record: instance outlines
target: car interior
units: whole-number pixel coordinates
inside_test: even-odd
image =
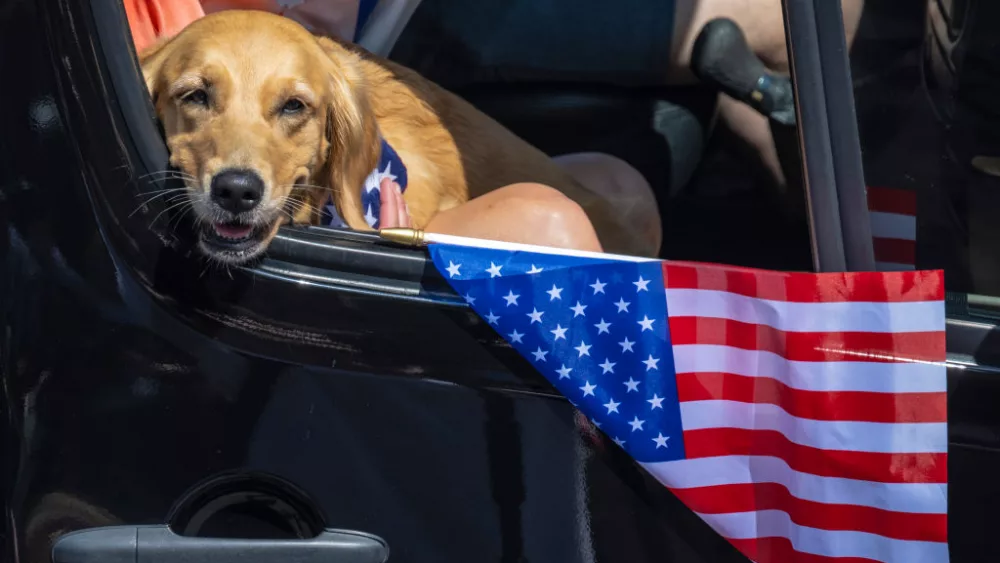
[[[469,549],[496,548],[502,561],[525,561],[524,553],[549,553],[535,560],[594,561],[566,547],[582,525],[593,551],[624,561],[741,561],[745,559],[598,433],[588,434],[564,399],[466,306],[428,261],[425,251],[384,242],[375,234],[319,227],[284,227],[261,263],[246,271],[215,271],[198,259],[176,232],[177,216],[160,200],[136,212],[144,194],[173,184],[152,173],[166,169],[167,153],[140,74],[121,0],[70,3],[41,1],[51,51],[29,53],[23,58],[74,78],[55,88],[67,101],[40,97],[29,116],[39,139],[55,139],[60,127],[73,133],[73,142],[33,143],[90,167],[76,179],[56,166],[38,172],[50,185],[69,186],[60,205],[50,206],[40,191],[3,186],[0,196],[39,212],[5,233],[17,271],[56,276],[45,302],[27,287],[0,279],[0,294],[24,294],[29,314],[11,320],[16,338],[41,325],[47,332],[27,357],[53,357],[35,381],[30,360],[5,394],[21,399],[39,429],[20,455],[17,505],[2,507],[29,523],[23,561],[49,561],[52,539],[64,531],[104,523],[162,523],[166,519],[188,536],[312,537],[321,526],[312,501],[345,527],[392,532],[393,559],[466,561]],[[804,206],[810,146],[801,139],[806,126],[771,125],[790,187],[785,194],[772,189],[738,142],[715,123],[718,88],[711,86],[636,88],[623,85],[512,79],[478,67],[476,53],[457,53],[464,80],[442,84],[550,155],[596,150],[618,156],[640,170],[655,190],[664,228],[661,257],[781,270],[816,269],[816,219],[828,210]],[[957,65],[925,65],[929,48],[958,61],[965,0],[868,0],[850,59],[852,89],[867,184],[916,189],[919,195],[917,267],[945,267],[949,290],[996,293],[996,261],[992,256],[995,179],[937,169],[944,156],[960,160],[941,140],[942,129],[961,140],[970,129],[950,129]],[[950,377],[952,499],[962,522],[950,530],[956,561],[995,561],[989,510],[1000,498],[993,486],[1000,419],[992,397],[1000,396],[996,331],[980,319],[958,327],[949,316],[948,354],[964,354],[960,379]],[[267,479],[200,481],[237,466],[289,477],[311,492],[303,500]],[[405,28],[389,57],[420,68],[418,55],[425,38]],[[119,514],[78,519],[59,515],[73,495]],[[560,511],[553,505],[580,494],[563,470],[575,463],[588,490],[580,506]],[[425,0],[412,17],[433,34],[436,0]],[[928,6],[941,6],[948,26],[928,30]],[[985,134],[960,153],[963,160],[993,142]],[[976,208],[977,247],[961,214]],[[405,471],[387,472],[397,452],[409,457]],[[458,472],[454,460],[481,463],[476,471]],[[989,67],[981,57],[969,57],[965,68]],[[356,477],[386,471],[359,485]],[[963,349],[966,332],[979,338]],[[96,30],[93,39],[73,29]]]

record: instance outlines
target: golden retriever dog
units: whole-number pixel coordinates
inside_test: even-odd
[[[338,213],[351,228],[370,231],[360,199],[365,179],[378,163],[383,139],[393,148],[407,168],[408,184],[404,196],[415,228],[424,228],[434,215],[502,186],[529,181],[554,187],[586,210],[607,251],[629,252],[629,241],[608,208],[545,155],[463,100],[408,69],[372,55],[358,47],[313,34],[290,19],[260,11],[224,11],[198,19],[175,36],[151,47],[139,56],[145,81],[164,129],[172,165],[184,175],[199,233],[199,247],[211,257],[225,263],[242,263],[260,254],[284,222],[317,223],[321,207],[331,194]]]

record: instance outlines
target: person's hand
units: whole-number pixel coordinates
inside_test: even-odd
[[[380,200],[381,204],[379,222],[381,229],[392,228],[413,228],[409,214],[408,208],[401,193],[400,186],[396,183],[386,177],[380,184]]]

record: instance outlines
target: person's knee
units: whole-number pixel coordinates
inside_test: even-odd
[[[601,251],[601,247],[592,223],[581,206],[557,190],[545,185],[534,183],[520,183],[505,187],[503,197],[492,205],[502,207],[502,215],[518,218],[519,227],[532,244],[584,250]]]

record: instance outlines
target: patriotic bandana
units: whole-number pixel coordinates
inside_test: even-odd
[[[376,229],[380,227],[379,219],[381,203],[380,198],[380,185],[383,179],[387,178],[399,184],[401,191],[405,192],[407,185],[407,170],[400,157],[386,141],[382,138],[380,156],[377,166],[367,177],[364,183],[361,195],[362,207],[365,211],[365,219],[369,226]],[[328,226],[336,228],[349,228],[337,211],[331,196],[323,209],[322,224]]]

